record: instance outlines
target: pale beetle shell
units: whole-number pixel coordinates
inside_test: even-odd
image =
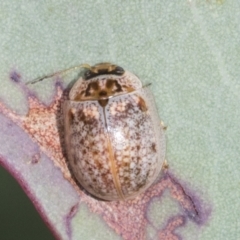
[[[153,96],[148,87],[142,87],[142,83],[136,76],[126,70],[122,76],[110,75],[105,74],[94,77],[88,80],[81,78],[75,83],[70,92],[68,100],[64,102],[65,133],[65,137],[68,160],[72,171],[77,181],[91,194],[101,199],[108,200],[123,200],[133,198],[143,192],[152,185],[159,175],[164,163],[166,145],[164,131],[159,118]],[[103,106],[99,103],[98,99],[93,99],[76,101],[76,96],[82,92],[86,91],[87,87],[93,82],[97,82],[99,87],[105,88],[109,79],[116,81],[117,86],[121,85],[122,91],[118,94],[107,98],[107,104]]]

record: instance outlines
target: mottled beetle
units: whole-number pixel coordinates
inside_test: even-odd
[[[80,77],[73,86],[70,91],[68,100],[64,102],[65,136],[66,146],[69,163],[76,180],[91,194],[101,199],[110,200],[123,200],[135,197],[147,189],[155,181],[164,165],[165,153],[166,145],[163,126],[161,125],[153,97],[148,87],[143,87],[141,81],[133,74],[116,65],[109,63],[101,63],[94,66],[82,65],[87,69],[83,77]]]

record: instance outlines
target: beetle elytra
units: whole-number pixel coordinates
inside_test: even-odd
[[[150,91],[149,87],[143,87],[141,81],[133,74],[116,65],[109,63],[101,63],[94,66],[88,66],[84,76],[79,78],[72,87],[69,93],[69,99],[64,102],[64,117],[65,137],[68,160],[76,180],[91,194],[101,199],[108,200],[123,200],[133,198],[150,187],[157,178],[164,164],[166,145],[164,129],[161,125],[153,97]]]

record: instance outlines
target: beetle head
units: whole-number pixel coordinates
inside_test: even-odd
[[[124,74],[124,72],[125,72],[123,68],[117,65],[110,63],[100,63],[91,67],[85,72],[84,77],[85,80],[88,80],[92,78],[100,75],[107,74],[119,75],[119,76]]]

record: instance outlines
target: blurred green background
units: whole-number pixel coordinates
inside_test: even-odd
[[[0,167],[0,191],[1,195],[0,200],[0,239],[3,240],[51,240],[55,239],[48,228],[44,223],[36,210],[31,202],[23,191],[19,185],[15,180],[4,168]]]

